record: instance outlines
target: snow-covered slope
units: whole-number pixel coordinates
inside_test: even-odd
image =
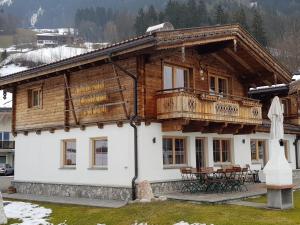
[[[6,76],[12,74],[20,72],[28,69],[28,67],[21,66],[14,64],[8,64],[10,65],[6,65],[0,68],[0,77],[2,76]]]
[[[59,47],[51,48],[43,48],[35,50],[30,51],[25,53],[18,53],[10,55],[7,59],[2,62],[1,62],[0,66],[2,66],[12,64],[19,64],[19,63],[23,64],[27,62],[32,62],[32,64],[38,65],[51,63],[68,58],[78,55],[86,53],[91,50],[89,50],[84,48],[79,48],[63,46],[57,46]]]
[[[5,5],[9,6],[13,3],[12,0],[0,0],[0,5],[2,5],[0,6]]]

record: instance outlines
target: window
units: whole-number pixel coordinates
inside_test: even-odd
[[[281,99],[282,104],[283,112],[285,116],[289,116],[290,112],[290,108],[289,99]]]
[[[213,142],[213,152],[214,162],[217,163],[221,163],[230,162],[231,160],[231,147],[230,140],[220,139],[214,139]]]
[[[290,162],[289,151],[289,142],[287,140],[283,140],[284,148],[285,156],[288,162],[289,160]]]
[[[41,89],[31,89],[29,90],[28,91],[28,108],[37,108],[41,106],[42,93]]]
[[[264,140],[252,140],[250,141],[251,155],[251,160],[254,161],[262,163],[264,162],[265,149],[266,145]]]
[[[92,142],[92,166],[95,167],[107,167],[108,165],[108,142],[106,138],[100,138],[98,139],[93,139]]]
[[[209,79],[209,83],[210,87],[209,87],[211,95],[212,94],[217,94],[221,96],[226,96],[228,93],[228,80],[227,78],[223,78],[214,76],[210,76]]]
[[[10,133],[8,132],[0,132],[0,141],[9,141],[10,139]]]
[[[185,88],[187,88],[189,87],[189,71],[186,69],[178,67],[172,66],[164,66],[163,83],[163,89]]]
[[[186,139],[181,137],[164,137],[163,140],[163,164],[166,165],[181,165],[186,164]]]
[[[64,140],[63,143],[63,166],[76,166],[76,140]]]

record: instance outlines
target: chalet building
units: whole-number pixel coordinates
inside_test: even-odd
[[[150,181],[155,192],[172,191],[179,187],[181,176],[179,168],[187,166],[198,167],[219,167],[230,164],[250,165],[252,169],[261,169],[269,158],[269,133],[265,110],[268,106],[262,100],[249,96],[248,89],[275,84],[290,84],[292,74],[280,64],[244,30],[238,25],[221,26],[152,32],[143,36],[121,42],[96,51],[0,78],[0,89],[13,94],[12,126],[16,144],[15,186],[20,193],[114,199],[129,199],[135,197],[135,184],[144,180]],[[286,127],[285,135],[286,153],[292,167],[296,170],[296,155],[294,143],[300,131],[299,126]]]
[[[11,166],[15,165],[14,164],[14,143],[13,136],[11,132],[11,126],[12,112],[11,108],[0,108],[0,164],[8,164]]]
[[[37,46],[40,47],[55,47],[61,45],[69,44],[74,42],[74,38],[73,36],[68,34],[52,33],[40,33],[36,35],[37,41]]]

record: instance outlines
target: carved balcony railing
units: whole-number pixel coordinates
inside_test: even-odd
[[[229,95],[223,96],[211,94],[207,92],[201,91],[181,89],[174,89],[168,90],[159,91],[157,95],[157,119],[162,120],[181,118],[184,118],[194,120],[198,120],[218,122],[238,123],[247,124],[262,124],[262,106],[257,100]]]
[[[6,151],[6,149],[13,150],[15,147],[15,142],[13,141],[0,141],[0,150],[3,149],[1,150],[5,149]]]

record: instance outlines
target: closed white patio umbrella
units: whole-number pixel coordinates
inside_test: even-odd
[[[285,156],[284,147],[280,145],[280,140],[284,139],[284,131],[283,122],[284,118],[282,105],[280,99],[276,96],[272,101],[272,103],[268,113],[268,117],[271,121],[270,136],[269,147],[270,159],[264,169],[264,172],[266,176],[266,185],[278,186],[289,185],[293,184],[292,177],[292,169],[287,160]]]
[[[270,108],[268,113],[268,117],[271,121],[270,138],[279,140],[284,138],[284,134],[283,121],[284,117],[283,116],[283,109],[279,98],[276,96],[273,100]]]

